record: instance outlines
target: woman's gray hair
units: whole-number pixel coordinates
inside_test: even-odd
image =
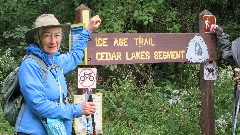
[[[34,39],[33,43],[39,46],[40,48],[41,44],[40,38],[43,33],[43,28],[41,28],[37,31],[39,32],[37,32],[33,35]]]

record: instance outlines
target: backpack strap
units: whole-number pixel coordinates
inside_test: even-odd
[[[47,67],[43,60],[38,57],[38,56],[32,54],[30,55],[29,55],[23,59],[30,58],[32,58],[37,61],[40,66],[41,69],[43,74],[42,75],[43,82],[46,78],[47,76],[47,71],[58,67],[58,65],[56,64],[50,65],[52,66]]]
[[[22,59],[25,60],[27,58],[32,58],[37,61],[40,66],[40,67],[42,71],[42,79],[43,81],[46,80],[47,75],[47,71],[58,67],[58,65],[56,64],[50,65],[52,66],[47,67],[43,60],[38,57],[38,56],[32,54],[27,56],[26,56]],[[22,117],[23,111],[26,105],[27,104],[23,101],[21,108],[19,112],[19,114],[16,125],[16,133],[14,134],[17,134],[19,126],[20,126],[20,122]]]
[[[23,111],[26,105],[25,101],[24,103],[23,101],[21,108],[19,112],[19,115],[17,121],[16,125],[17,123],[16,128],[16,134],[17,134],[20,124],[21,119],[22,117]],[[23,97],[22,96],[22,98],[23,98]]]

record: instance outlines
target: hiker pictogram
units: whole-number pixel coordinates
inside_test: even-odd
[[[212,24],[216,24],[216,17],[213,15],[204,15],[203,18],[204,21],[202,22],[204,22],[203,27],[205,33],[209,33],[210,32],[210,28]]]

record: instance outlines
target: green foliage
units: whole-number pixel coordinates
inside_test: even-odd
[[[148,1],[130,0],[121,1],[115,0],[110,1],[106,0],[103,0],[100,2],[96,0],[93,0],[91,4],[88,6],[93,7],[94,14],[96,14],[100,15],[102,19],[105,23],[101,28],[99,31],[104,32],[127,32],[131,33],[136,32],[145,32],[150,31],[153,29],[152,25],[155,20],[154,19],[157,14],[158,16],[157,9],[162,7],[162,5],[163,1],[159,0],[153,1],[146,2]]]
[[[15,62],[13,57],[11,57],[11,51],[9,48],[5,53],[5,54],[0,57],[0,80],[2,80],[17,66],[16,62]],[[2,110],[0,105],[0,133],[4,135],[14,134],[13,133],[13,129],[9,123],[4,119],[2,115]],[[0,88],[2,88],[2,85],[3,81],[1,81],[0,84]],[[1,93],[0,95],[0,101],[2,100]]]
[[[215,117],[216,130],[216,134],[221,135],[231,134],[232,128],[232,122],[233,104],[233,98],[234,82],[232,79],[233,75],[233,71],[231,67],[229,66],[227,66],[223,68],[219,68],[218,78],[215,83],[215,92],[214,90],[215,96],[214,94],[215,100]],[[238,128],[239,126],[239,119],[238,121]],[[240,130],[238,130],[238,133],[240,133]]]
[[[161,134],[196,135],[200,134],[200,125],[201,99],[199,85],[194,83],[183,89],[177,90],[177,86],[172,84],[178,84],[174,82],[163,83],[160,87],[152,87],[151,81],[146,84],[148,89],[143,92],[136,88],[136,84],[127,78],[120,81],[117,86],[113,85],[114,92],[106,90],[102,90],[99,92],[103,93],[103,112],[104,122],[103,126],[104,130],[104,134],[126,134],[124,135],[133,134]],[[231,133],[231,124],[232,102],[232,91],[233,87],[232,74],[232,70],[229,66],[224,68],[220,68],[218,78],[215,83],[215,94],[216,134],[223,135]],[[196,82],[197,80],[194,76],[187,81],[190,82]]]
[[[5,53],[5,54],[0,57],[0,80],[2,80],[15,68],[17,67],[17,62],[13,60],[15,59],[12,57],[11,56],[11,49],[8,49]],[[1,88],[2,86],[3,81],[1,81],[0,84]]]
[[[231,40],[234,40],[239,37],[240,25],[239,25],[235,22],[231,23],[230,23],[223,26],[224,32],[228,33],[231,37]]]
[[[180,134],[178,135],[192,134],[193,135],[200,134],[199,119],[199,113],[201,108],[199,107],[200,97],[199,90],[193,89],[189,89],[188,91],[180,90],[179,93],[174,93],[175,86],[169,87],[171,85],[168,84],[153,88],[151,83],[146,84],[151,86],[147,90],[146,88],[146,92],[139,91],[131,80],[126,79],[119,82],[121,84],[114,88],[114,93],[109,91],[101,91],[104,97],[103,104],[104,125],[103,126],[104,130],[104,134],[140,134],[144,135],[153,134]],[[175,102],[169,102],[173,100],[178,100]]]
[[[22,26],[18,25],[17,27],[12,30],[8,31],[5,31],[3,34],[4,39],[5,37],[5,41],[12,41],[10,42],[6,42],[5,45],[5,49],[11,49],[11,56],[13,56],[13,57],[18,59],[25,55],[25,51],[23,51],[26,45],[25,41],[25,37],[24,33],[29,29],[25,26]]]
[[[0,122],[1,120],[0,125],[0,131],[1,135],[10,135],[14,134],[13,128],[5,119],[2,115],[2,109],[0,105]]]

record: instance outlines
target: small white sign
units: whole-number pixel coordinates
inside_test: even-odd
[[[71,50],[71,48],[76,40],[79,36],[84,27],[82,23],[78,23],[80,24],[73,24],[72,23],[70,32],[69,37],[69,50]]]
[[[97,94],[92,94],[93,100],[93,101],[96,105],[96,112],[94,113],[94,117],[95,129],[97,133],[101,134],[103,133],[102,128],[102,93],[95,93]],[[93,131],[92,119],[90,120],[89,118],[89,122],[86,121],[87,117],[86,115],[82,115],[82,117],[76,118],[74,120],[74,129],[76,134],[85,135],[88,129],[89,131],[90,129],[91,135]],[[77,103],[87,102],[85,100],[85,95],[74,95],[74,101],[75,105]]]
[[[217,65],[215,61],[214,61],[210,63],[205,63],[204,68],[204,80],[216,80],[217,76]]]
[[[96,88],[96,79],[97,69],[95,68],[78,68],[78,88]]]

